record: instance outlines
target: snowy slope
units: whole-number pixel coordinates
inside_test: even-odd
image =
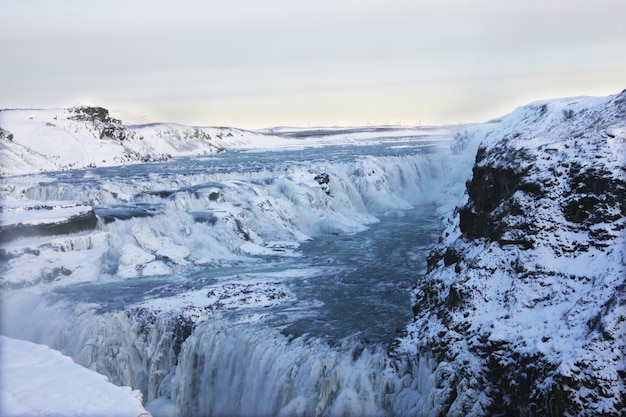
[[[11,175],[89,167],[122,165],[123,164],[164,160],[177,156],[213,153],[221,151],[227,147],[249,143],[256,134],[232,128],[202,128],[168,124],[158,124],[140,125],[131,127],[123,125],[121,120],[111,118],[107,110],[100,107],[76,107],[64,109],[21,109],[0,111],[0,150],[2,154],[0,161],[0,175]]]
[[[76,364],[68,357],[46,346],[0,336],[0,360],[2,364],[2,384],[0,388],[0,415],[5,417],[16,416],[60,416],[69,417],[108,416],[149,417],[150,413],[145,410],[142,405],[141,393],[126,387],[119,387],[109,383],[106,377]]]
[[[233,149],[274,149],[297,148],[335,144],[364,144],[386,140],[397,140],[421,138],[429,139],[429,145],[442,139],[446,142],[451,132],[459,128],[386,127],[305,129],[283,128],[261,130],[256,132],[226,127],[198,127],[167,123],[153,123],[137,125],[124,125],[122,121],[111,117],[105,108],[84,106],[64,109],[14,109],[0,110],[0,175],[6,176],[91,167],[114,166],[126,164],[167,160],[173,157],[210,154]]]
[[[429,257],[429,274],[415,286],[414,322],[407,327],[407,336],[399,341],[398,352],[405,352],[422,362],[430,360],[437,378],[428,394],[432,402],[432,415],[623,415],[626,405],[626,389],[624,384],[626,348],[626,100],[626,92],[606,98],[578,98],[540,102],[517,109],[486,135],[478,131],[483,138],[465,197],[438,244]]]

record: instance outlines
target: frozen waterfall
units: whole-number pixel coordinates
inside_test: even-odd
[[[155,415],[174,409],[181,415],[207,416],[310,415],[395,415],[433,408],[432,391],[435,377],[426,359],[390,357],[386,349],[396,330],[410,320],[409,286],[425,269],[426,252],[442,227],[442,217],[459,197],[473,157],[441,149],[394,144],[353,147],[342,146],[267,152],[237,152],[203,157],[183,158],[164,163],[63,172],[20,178],[12,185],[29,201],[77,201],[93,207],[99,219],[96,229],[62,236],[35,237],[3,243],[5,285],[13,289],[3,294],[2,328],[5,335],[43,343],[70,355],[76,362],[107,375],[114,383],[139,389]]]

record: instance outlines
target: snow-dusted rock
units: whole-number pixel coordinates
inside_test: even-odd
[[[407,327],[407,336],[398,341],[398,349],[416,357],[432,358],[437,382],[428,394],[433,404],[433,415],[465,416],[494,415],[623,415],[626,405],[626,199],[626,91],[607,98],[576,98],[536,103],[517,109],[487,134],[479,150],[465,199],[429,257],[428,275],[416,284],[414,305],[415,321]]]
[[[22,199],[14,199],[8,202],[4,202],[0,210],[0,242],[11,240],[18,237],[25,237],[45,235],[57,235],[75,233],[82,231],[94,229],[97,222],[97,217],[92,207],[85,204],[75,202],[51,201],[44,203],[32,200]]]
[[[138,391],[133,391],[128,387],[119,387],[110,383],[105,376],[75,364],[72,359],[46,346],[0,336],[0,357],[2,373],[2,383],[0,387],[0,414],[5,417],[14,416],[109,416],[148,417],[152,415],[142,407],[142,394]]]

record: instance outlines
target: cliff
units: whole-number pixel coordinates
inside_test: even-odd
[[[495,415],[619,416],[626,410],[626,345],[626,199],[626,91],[607,98],[576,98],[536,103],[517,109],[486,134],[469,131],[460,136],[484,135],[464,198],[428,259],[428,275],[414,286],[414,319],[396,348],[417,359],[430,361],[436,375],[432,391],[427,390],[433,416]]]

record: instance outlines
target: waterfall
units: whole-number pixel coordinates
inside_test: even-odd
[[[30,312],[21,320],[3,321],[3,331],[7,335],[46,344],[74,358],[77,363],[108,376],[113,383],[141,390],[147,403],[164,397],[175,403],[181,416],[376,416],[397,415],[425,405],[424,388],[432,384],[432,369],[426,361],[392,358],[381,347],[371,349],[347,339],[332,347],[324,341],[306,336],[292,337],[263,325],[237,323],[219,318],[207,320],[196,325],[180,316],[161,314],[139,309],[100,313],[96,304],[69,305],[64,303],[46,304],[33,294],[20,294],[8,299],[9,307],[14,312]]]
[[[92,282],[95,286],[73,291],[72,296],[62,296],[63,282],[53,282],[55,291],[41,287],[2,294],[2,334],[46,344],[72,357],[77,363],[108,376],[112,382],[141,390],[147,403],[168,400],[184,416],[262,416],[380,416],[422,413],[436,407],[436,382],[429,358],[415,357],[390,358],[384,346],[349,338],[330,340],[307,334],[294,335],[267,320],[235,321],[221,300],[190,317],[187,310],[159,308],[160,297],[148,307],[141,305],[143,284],[148,292],[154,275],[181,295],[192,288],[206,298],[209,279],[194,281],[201,271],[258,264],[263,256],[276,256],[281,264],[304,255],[297,249],[307,240],[323,235],[346,236],[366,230],[385,216],[402,216],[401,212],[421,203],[448,204],[450,194],[460,193],[456,183],[467,177],[472,161],[463,155],[409,153],[395,156],[362,156],[346,160],[319,159],[308,161],[281,160],[275,155],[272,164],[228,164],[230,171],[202,164],[201,160],[185,159],[158,166],[164,171],[125,175],[123,168],[60,175],[54,180],[24,186],[23,195],[36,200],[75,200],[93,205],[103,215],[97,230],[86,236],[70,236],[67,244],[43,242],[34,251],[28,248],[13,251],[9,273],[30,272],[49,263],[73,264],[87,260],[90,264],[69,270],[71,282]],[[251,308],[250,317],[271,316],[270,304],[296,302],[293,295]],[[100,301],[112,289],[123,295],[128,286],[127,307],[117,300],[115,309]],[[243,285],[241,291],[254,294],[258,287]],[[321,185],[315,178],[322,173],[329,180]],[[147,170],[139,165],[125,170]],[[274,281],[267,281],[265,289],[275,285]],[[225,279],[216,273],[214,282]],[[266,293],[267,301],[275,295]],[[286,306],[283,314],[291,314]]]

